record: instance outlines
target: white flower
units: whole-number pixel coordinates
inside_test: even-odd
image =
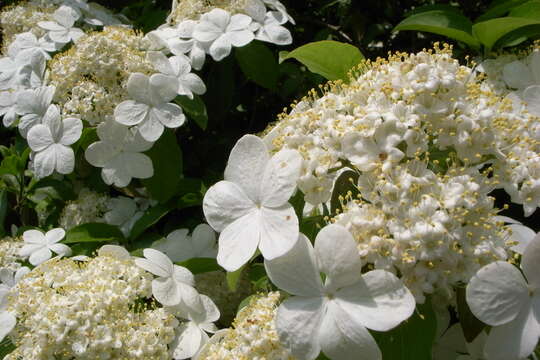
[[[167,41],[168,46],[171,52],[176,55],[187,54],[190,60],[192,67],[196,70],[200,70],[203,66],[206,58],[206,54],[209,50],[210,44],[201,42],[193,38],[193,34],[195,27],[199,22],[192,20],[186,20],[177,25],[176,29],[178,36]]]
[[[294,20],[288,13],[285,6],[278,0],[263,0],[265,4],[272,8],[276,10],[275,13],[274,17],[279,20],[280,25],[281,24],[285,24],[287,21],[293,24],[296,24]]]
[[[105,223],[118,226],[126,238],[128,237],[135,222],[143,216],[145,208],[143,211],[138,210],[137,204],[135,200],[131,198],[122,196],[108,200],[108,205],[109,211],[104,214]]]
[[[265,4],[260,0],[252,0],[247,3],[245,10],[247,14],[252,17],[254,21],[251,25],[251,30],[255,31],[255,39],[272,43],[279,45],[287,45],[292,43],[292,37],[290,31],[281,25],[288,20],[278,11],[271,11],[267,12]]]
[[[61,256],[67,256],[71,255],[71,250],[67,245],[59,243],[65,236],[65,231],[60,228],[56,228],[44,233],[37,230],[28,230],[23,233],[23,237],[25,244],[20,251],[20,255],[23,257],[29,257],[29,261],[32,265],[36,266],[50,259],[53,252]]]
[[[225,170],[224,179],[211,187],[205,195],[203,202],[203,211],[210,226],[220,233],[217,262],[228,271],[235,271],[250,260],[258,246],[265,259],[273,259],[284,254],[293,247],[298,238],[298,220],[293,208],[288,202],[295,189],[301,166],[301,156],[296,150],[283,150],[271,157],[263,141],[254,135],[245,135],[236,144],[232,150]]]
[[[55,86],[43,86],[38,88],[20,91],[17,95],[15,111],[18,115],[22,115],[19,121],[18,126],[20,132],[23,137],[27,136],[29,130],[34,126],[41,123],[51,104],[55,91]]]
[[[337,360],[356,360],[361,353],[364,359],[380,360],[382,356],[377,344],[366,328],[378,331],[386,331],[392,329],[411,316],[415,308],[415,300],[411,293],[395,275],[383,270],[375,270],[362,275],[362,264],[352,235],[344,228],[338,225],[332,224],[323,228],[316,237],[314,249],[306,236],[301,235],[294,248],[283,256],[272,260],[265,260],[265,267],[272,282],[281,289],[295,295],[285,300],[278,309],[276,326],[281,342],[291,351],[292,355],[301,360],[311,360],[316,358],[321,350],[327,357]],[[325,275],[324,284],[321,278],[321,272]]]
[[[473,314],[479,319],[492,327],[486,342],[485,353],[489,360],[516,360],[528,357],[534,350],[540,336],[540,273],[537,266],[540,261],[540,239],[536,238],[526,248],[521,261],[521,267],[525,278],[517,267],[506,262],[495,262],[481,268],[478,272],[470,281],[466,290],[466,299]]]
[[[212,300],[207,295],[200,295],[202,306],[202,311],[198,312],[191,311],[181,306],[166,309],[179,318],[189,320],[180,325],[176,330],[176,337],[174,341],[170,346],[174,359],[185,359],[193,357],[209,339],[207,332],[211,333],[215,333],[217,329],[213,322],[217,321],[220,316],[219,310]]]
[[[519,90],[522,90],[532,85],[540,85],[540,51],[533,51],[524,61],[517,60],[507,64],[503,68],[503,74],[502,78],[509,87]]]
[[[205,42],[212,43],[208,51],[215,61],[219,61],[230,54],[232,46],[239,47],[245,46],[254,39],[254,33],[248,28],[252,21],[249,16],[242,14],[236,14],[232,16],[226,11],[222,9],[216,8],[201,16],[199,22],[195,27],[193,33],[193,38],[201,42]]]
[[[45,37],[39,39],[31,32],[24,32],[16,35],[14,40],[8,48],[8,55],[13,58],[20,54],[23,54],[20,56],[27,56],[34,51],[39,51],[47,60],[52,59],[48,52],[55,52],[57,49],[55,43],[51,41]]]
[[[63,5],[54,12],[53,17],[54,21],[43,21],[38,23],[38,26],[48,31],[48,36],[54,41],[63,44],[78,40],[84,33],[81,29],[74,27],[75,22],[79,19],[81,15],[79,11],[72,7]]]
[[[147,59],[154,67],[158,71],[165,76],[172,78],[173,80],[177,82],[177,95],[185,95],[192,99],[193,99],[193,93],[200,95],[206,93],[206,87],[203,81],[198,75],[191,73],[191,67],[189,59],[183,55],[174,56],[167,58],[162,52],[149,52],[147,55]]]
[[[188,260],[192,258],[215,258],[217,254],[217,250],[216,237],[215,233],[209,225],[205,224],[199,224],[193,231],[190,237],[188,229],[179,229],[172,232],[165,239],[161,239],[153,243],[152,248],[156,249],[163,252],[175,262],[180,262]]]
[[[83,126],[80,119],[73,118],[69,118],[62,120],[58,107],[51,104],[43,117],[42,124],[38,124],[32,127],[28,133],[27,138],[29,146],[35,153],[33,166],[35,174],[39,178],[45,177],[51,174],[56,170],[59,174],[68,174],[73,171],[75,159],[73,149],[69,146],[76,142],[81,136]]]
[[[512,243],[511,249],[517,253],[523,255],[526,248],[529,244],[534,239],[537,234],[530,228],[522,224],[518,221],[514,219],[508,217],[502,216],[496,216],[497,220],[510,224],[511,225],[507,225],[510,231],[508,238],[508,242]],[[538,240],[540,241],[540,237]]]
[[[27,57],[23,55],[20,55],[15,57],[4,57],[0,58],[0,90],[7,90],[15,88],[15,86],[21,83],[21,71],[24,65],[28,63]]]
[[[15,78],[14,87],[21,88],[33,88],[38,87],[43,85],[43,81],[45,73],[46,65],[46,59],[42,52],[35,49],[28,54],[26,53],[19,54],[17,57],[22,56],[25,58],[26,64],[20,68]]]
[[[174,306],[178,305],[185,306],[196,311],[200,311],[202,307],[200,296],[194,287],[194,278],[192,273],[187,269],[178,265],[174,265],[168,257],[160,251],[153,249],[145,249],[143,252],[145,259],[141,258],[135,259],[136,265],[157,276],[152,282],[152,293],[156,300],[166,306]]]
[[[0,341],[3,341],[6,335],[7,335],[12,331],[16,324],[16,318],[14,314],[6,310],[8,303],[9,289],[0,287]]]
[[[15,271],[8,268],[0,268],[0,289],[6,289],[8,290],[14,287],[23,276],[27,274],[31,271],[28,267],[21,267]]]
[[[149,77],[141,73],[135,73],[130,75],[127,85],[127,91],[133,100],[128,100],[121,103],[117,106],[114,112],[115,119],[118,123],[129,126],[138,125],[138,129],[142,137],[148,141],[157,141],[164,131],[164,127],[173,128],[181,126],[185,121],[185,117],[179,105],[168,103],[176,97],[178,88],[178,81],[172,78],[156,74]]]
[[[140,153],[151,148],[153,143],[145,141],[138,132],[123,125],[119,124],[112,120],[99,124],[97,131],[100,141],[92,144],[85,150],[85,158],[93,166],[103,168],[101,174],[103,179],[106,184],[120,187],[124,187],[128,185],[132,178],[139,178],[144,179],[152,177],[154,172],[151,159],[147,155]]]
[[[14,124],[17,118],[16,108],[16,104],[18,93],[10,91],[0,91],[0,116],[2,119],[4,126],[8,127]]]

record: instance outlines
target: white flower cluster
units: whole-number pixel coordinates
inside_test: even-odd
[[[21,266],[20,262],[22,258],[19,254],[20,249],[22,248],[24,243],[20,237],[11,237],[7,236],[0,240],[0,268],[6,268],[12,271],[17,271]]]
[[[540,151],[539,136],[532,130],[537,118],[502,98],[469,67],[460,65],[451,55],[451,49],[446,48],[412,54],[398,53],[389,58],[363,64],[364,73],[351,79],[350,84],[334,83],[327,86],[325,95],[303,99],[290,114],[285,114],[266,135],[265,142],[275,151],[286,149],[296,149],[303,155],[303,169],[298,185],[308,203],[315,205],[328,202],[339,169],[345,166],[359,173],[358,196],[342,194],[343,211],[331,220],[348,228],[355,237],[361,257],[377,269],[398,270],[419,301],[423,301],[423,294],[440,290],[449,298],[451,287],[460,281],[467,281],[481,265],[506,258],[505,234],[495,217],[497,210],[488,194],[493,189],[503,187],[513,196],[514,201],[523,204],[526,214],[531,214],[540,203],[537,167]]]
[[[108,203],[109,197],[105,195],[94,192],[87,188],[82,188],[79,193],[77,199],[72,201],[67,202],[61,213],[58,223],[63,229],[68,230],[79,225],[87,223],[103,222],[103,215],[108,211]]]
[[[9,336],[11,340],[17,347],[6,359],[41,359],[46,357],[91,359],[106,358],[169,359],[167,345],[173,341],[175,328],[177,323],[174,317],[163,310],[141,300],[151,297],[151,275],[136,266],[131,259],[114,256],[110,254],[103,254],[85,262],[77,262],[70,259],[55,259],[41,265],[21,280],[12,290],[12,295],[8,296],[8,310],[17,316],[17,325]]]
[[[280,297],[279,292],[272,292],[266,295],[258,295],[251,300],[249,304],[240,311],[233,323],[232,328],[221,330],[215,334],[195,359],[202,360],[235,360],[239,359],[254,360],[262,359],[271,360],[292,360],[296,359],[280,344],[275,326],[275,320],[277,308]]]
[[[293,19],[289,15],[284,5],[279,0],[241,0],[225,1],[215,0],[205,1],[191,0],[179,2],[175,0],[169,19],[170,24],[166,24],[151,32],[146,37],[153,49],[172,53],[177,56],[187,55],[193,68],[198,70],[202,68],[207,54],[218,62],[230,54],[232,47],[243,47],[255,39],[279,45],[287,45],[292,43],[291,33],[283,25],[289,22],[295,24]]]

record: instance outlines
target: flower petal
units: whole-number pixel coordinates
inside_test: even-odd
[[[296,188],[297,181],[302,167],[302,157],[298,151],[286,149],[280,151],[273,156],[267,164],[262,179],[260,191],[263,205],[269,207],[275,207],[280,206],[287,202],[294,192]]]
[[[539,270],[540,256],[540,232],[532,239],[525,249],[521,262],[521,266],[529,284],[536,289],[540,289],[540,274]]]
[[[29,262],[33,265],[36,266],[50,259],[52,255],[51,251],[46,247],[42,247],[42,248],[32,253],[29,258]]]
[[[278,208],[270,208],[262,207],[260,218],[260,243],[259,247],[261,252],[265,259],[273,259],[283,255],[291,249],[298,239],[299,229],[298,219],[293,207],[288,203]]]
[[[198,225],[194,230],[191,238],[191,242],[196,256],[201,257],[215,257],[217,253],[216,244],[217,246],[216,235],[213,229],[207,224],[202,223]]]
[[[175,128],[179,127],[184,124],[186,118],[183,112],[181,107],[175,104],[171,103],[167,103],[165,104],[161,104],[157,106],[152,108],[149,113],[149,117],[152,118],[153,117],[167,128]]]
[[[67,245],[59,243],[58,244],[54,244],[49,246],[49,249],[55,253],[62,256],[70,256],[72,252],[70,248]]]
[[[230,54],[232,48],[232,44],[230,38],[225,34],[217,38],[212,44],[209,49],[210,54],[215,61],[220,61],[226,57]]]
[[[237,47],[242,47],[248,44],[254,40],[255,36],[251,30],[247,30],[237,31],[233,31],[225,35],[232,46]]]
[[[527,87],[523,92],[522,98],[527,104],[527,110],[532,114],[536,116],[540,116],[540,85],[533,85]]]
[[[313,247],[305,235],[300,234],[298,240],[292,249],[282,256],[271,260],[265,259],[264,263],[267,274],[270,279],[277,287],[290,293],[296,295],[308,297],[313,296],[320,296],[322,293],[322,284],[317,265]]]
[[[33,230],[26,230],[23,234],[23,239],[25,243],[35,244],[39,244],[42,245],[46,243],[46,239],[44,233],[38,230],[31,229]]]
[[[391,273],[383,270],[374,270],[362,275],[363,279],[355,284],[348,286],[337,291],[335,295],[337,304],[346,312],[348,313],[351,320],[363,325],[370,329],[378,331],[387,331],[395,327],[400,323],[408,318],[413,314],[415,307],[415,300],[413,296],[410,292],[404,285],[401,280]]]
[[[54,141],[49,127],[43,124],[39,124],[32,127],[28,133],[27,138],[28,144],[30,148],[34,151],[40,152],[44,150],[54,143]]]
[[[118,150],[113,144],[101,141],[91,144],[85,151],[85,157],[88,162],[92,165],[96,167],[104,167],[107,163],[112,158],[118,155]]]
[[[503,79],[509,87],[517,89],[523,89],[532,84],[533,78],[532,74],[528,67],[521,61],[515,61],[504,66],[502,75]]]
[[[167,278],[162,277],[152,280],[152,293],[158,302],[166,306],[173,306],[177,305],[182,301],[182,297],[177,284],[172,278]]]
[[[270,159],[267,148],[264,143],[259,137],[252,135],[244,135],[235,145],[230,153],[224,176],[225,180],[233,182],[240,186],[252,201],[257,202],[261,201],[260,186],[261,174],[264,174],[267,165]]]
[[[58,173],[63,174],[69,174],[73,172],[75,159],[73,149],[67,146],[59,144],[54,144],[47,150],[54,150],[55,156],[56,157],[55,164],[55,168]]]
[[[495,326],[505,324],[515,319],[529,298],[528,287],[523,277],[517,268],[506,262],[498,261],[485,266],[478,271],[476,275],[472,277],[466,289],[466,300],[473,314],[479,319],[488,325]]]
[[[324,227],[317,235],[314,248],[320,271],[327,275],[326,286],[330,286],[332,289],[336,289],[353,284],[361,279],[362,265],[355,242],[350,232],[341,225],[331,224]]]
[[[147,118],[150,107],[146,104],[138,102],[131,100],[126,100],[117,105],[114,111],[114,117],[115,121],[121,124],[128,126],[136,125],[145,121]]]
[[[153,106],[157,106],[169,102],[175,98],[177,94],[178,80],[176,76],[172,76],[160,74],[153,74],[150,78],[150,100]]]
[[[83,125],[81,120],[76,118],[67,118],[63,120],[63,132],[62,136],[60,140],[60,144],[68,146],[74,144],[81,137]]]
[[[53,147],[50,149],[48,148],[44,150],[35,154],[33,164],[33,168],[35,175],[39,178],[43,178],[52,174],[55,168],[56,164],[56,152]]]
[[[138,130],[143,139],[150,142],[154,142],[158,140],[161,136],[163,134],[164,128],[163,124],[160,122],[158,117],[154,116],[150,116],[154,112],[149,111],[147,119],[137,126]]]
[[[183,75],[180,79],[180,85],[179,90],[182,88],[186,88],[190,91],[198,95],[203,95],[206,91],[206,87],[204,83],[198,75],[191,73]],[[186,95],[188,94],[183,94],[178,91],[179,95]]]
[[[249,199],[241,188],[235,183],[228,181],[220,181],[209,188],[204,197],[203,202],[203,211],[206,219],[212,228],[218,232],[222,232],[228,225],[247,214],[251,211],[256,208],[253,202]]]
[[[540,326],[533,315],[531,309],[529,302],[521,308],[519,313],[515,319],[507,323],[500,326],[496,326],[492,328],[485,345],[485,354],[488,359],[493,360],[526,359],[534,350],[540,335]]]
[[[147,103],[150,99],[150,78],[142,73],[132,73],[129,78],[127,84],[127,90],[129,94],[132,99],[139,103]]]
[[[156,70],[163,74],[168,75],[176,75],[174,71],[168,58],[162,52],[158,51],[151,51],[147,53],[146,58],[152,65]]]
[[[196,324],[190,321],[189,322],[181,324],[176,329],[176,337],[170,346],[172,350],[174,360],[175,359],[187,359],[192,357],[199,349],[201,345],[203,336],[202,337],[202,332]]]
[[[50,245],[58,242],[62,240],[65,236],[65,230],[61,228],[54,228],[56,229],[49,230],[45,235],[45,242]]]
[[[531,241],[535,237],[536,233],[531,229],[526,226],[519,224],[512,224],[507,226],[511,229],[512,233],[508,240],[517,243],[517,245],[512,246],[511,249],[519,254],[523,255],[526,247]]]
[[[255,252],[259,243],[261,229],[259,219],[260,215],[258,210],[253,210],[230,224],[222,231],[219,237],[217,260],[218,264],[229,272],[235,271],[248,262]]]
[[[2,311],[1,313],[0,311],[0,341],[3,341],[6,336],[12,331],[16,324],[16,317],[11,313],[6,311]]]
[[[319,338],[315,335],[319,331],[325,311],[325,304],[321,297],[292,297],[285,300],[278,308],[276,319],[276,328],[280,340],[286,348],[290,350],[291,354],[299,359],[312,360],[316,358],[320,352]]]
[[[174,272],[174,265],[170,259],[166,255],[159,251],[151,248],[148,248],[143,250],[144,257],[154,264],[159,267],[164,271],[166,275],[159,275],[162,276],[173,276]]]
[[[360,353],[363,358],[377,360],[382,359],[382,354],[377,344],[374,339],[365,327],[360,323],[356,322],[354,318],[351,318],[349,313],[345,312],[334,302],[330,301],[327,306],[327,311],[323,319],[318,336],[321,348],[324,354],[331,359],[348,360],[355,360],[359,358]]]

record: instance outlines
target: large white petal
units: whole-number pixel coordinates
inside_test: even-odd
[[[260,243],[259,247],[264,258],[270,260],[281,256],[290,250],[294,245],[298,239],[299,229],[298,219],[293,207],[288,203],[278,208],[270,208],[262,207],[260,210]]]
[[[65,230],[61,228],[54,228],[56,229],[49,230],[45,235],[45,242],[50,245],[58,242],[62,240],[65,236]]]
[[[281,25],[275,24],[269,24],[264,26],[261,32],[264,32],[265,36],[265,41],[268,41],[277,45],[288,45],[292,43],[292,36],[289,30]],[[256,37],[259,38],[259,33]]]
[[[182,88],[186,88],[190,90],[190,92],[200,95],[204,94],[206,91],[206,87],[204,83],[198,75],[191,73],[182,76],[179,81],[180,81],[181,86],[180,84],[179,91],[181,87]]]
[[[166,255],[159,251],[151,248],[148,248],[143,250],[144,257],[157,266],[167,275],[163,275],[156,273],[154,274],[161,276],[173,276],[174,272],[174,266],[171,260]]]
[[[519,224],[512,224],[507,226],[511,229],[512,233],[509,239],[511,241],[517,243],[517,245],[512,246],[511,249],[516,252],[523,255],[526,247],[531,241],[535,237],[536,233],[531,229],[526,226]]]
[[[156,264],[153,262],[147,259],[139,258],[135,258],[134,261],[136,265],[153,274],[158,276],[165,277],[171,276],[170,275],[166,268],[164,268],[158,264]]]
[[[252,19],[250,16],[243,14],[235,14],[230,18],[230,22],[226,28],[227,32],[232,32],[247,29],[252,21]]]
[[[471,310],[476,317],[488,325],[496,326],[505,324],[515,319],[519,312],[528,301],[529,297],[528,287],[523,277],[517,268],[506,262],[498,261],[485,266],[478,271],[476,275],[472,277],[466,289],[466,300]]]
[[[170,347],[173,351],[173,359],[187,359],[193,356],[199,349],[201,345],[202,341],[202,332],[196,324],[190,321],[182,324],[176,329],[176,337]]]
[[[6,311],[2,311],[1,313],[0,311],[0,341],[4,341],[2,340],[12,331],[16,324],[16,317],[11,313]]]
[[[44,150],[54,143],[54,141],[50,130],[48,126],[41,124],[39,124],[32,127],[28,133],[27,138],[28,144],[31,149],[38,152]]]
[[[46,243],[45,235],[41,231],[32,229],[30,230],[26,230],[23,234],[23,238],[25,243],[36,244],[40,244],[42,245]]]
[[[493,360],[513,360],[524,359],[530,355],[534,350],[538,341],[540,334],[540,326],[533,315],[530,307],[530,303],[528,303],[520,309],[520,312],[514,320],[506,324],[492,328],[485,345],[485,353],[488,359]]]
[[[59,144],[55,144],[45,151],[54,150],[55,156],[55,167],[57,172],[61,174],[69,174],[73,172],[74,168],[75,159],[73,149],[67,146]]]
[[[142,103],[148,103],[150,100],[150,78],[142,73],[132,73],[128,80],[127,86],[127,90],[131,98],[137,102]]]
[[[181,107],[175,104],[171,103],[165,103],[152,108],[149,113],[150,119],[154,118],[166,127],[169,128],[176,128],[180,126],[185,122],[186,118],[183,112]]]
[[[146,120],[149,112],[150,108],[147,104],[142,103],[131,100],[126,100],[117,105],[114,111],[114,119],[119,123],[128,126],[136,125]]]
[[[42,28],[49,31],[65,31],[65,28],[59,24],[53,21],[42,21],[37,23],[37,25]]]
[[[114,157],[118,155],[117,147],[110,143],[100,141],[92,144],[85,150],[85,157],[88,162],[92,165],[96,167],[103,167]]]
[[[26,244],[28,245],[24,245],[19,251],[19,256],[22,256],[20,257],[25,258],[29,256],[33,253],[37,251],[46,246],[42,244]]]
[[[264,143],[259,137],[252,135],[245,135],[239,139],[231,151],[225,171],[224,176],[225,180],[233,182],[239,185],[253,202],[261,202],[260,190],[261,174],[264,174],[267,165],[270,159],[267,148]]]
[[[43,178],[52,174],[54,171],[56,164],[56,152],[53,148],[49,149],[49,148],[35,154],[33,165],[33,169],[35,174],[38,178]]]
[[[56,253],[57,254],[63,256],[70,256],[72,252],[70,248],[67,245],[59,243],[57,244],[53,244],[49,246],[49,249]]]
[[[305,296],[321,296],[322,292],[322,283],[317,266],[313,247],[305,235],[300,234],[298,240],[292,249],[282,256],[271,260],[265,259],[265,268],[269,278],[277,287],[294,295]]]
[[[33,265],[36,266],[50,259],[52,255],[51,251],[46,247],[42,247],[42,248],[32,253],[29,258],[29,262]]]
[[[358,360],[360,353],[362,358],[373,360],[378,360],[382,359],[382,354],[376,342],[366,328],[360,323],[351,318],[349,313],[344,312],[339,306],[330,300],[327,306],[327,311],[323,319],[318,336],[321,348],[324,354],[331,359],[348,360]]]
[[[177,77],[168,75],[159,74],[155,74],[150,77],[150,99],[153,106],[158,106],[165,103],[169,102],[176,97],[177,93],[178,83]]]
[[[153,280],[152,283],[152,293],[158,302],[166,306],[174,306],[179,304],[182,300],[182,296],[179,289],[178,284],[171,278],[165,278],[161,277]]]
[[[198,225],[194,230],[191,238],[191,242],[196,256],[201,257],[214,257],[217,255],[216,240],[216,235],[213,229],[207,224],[202,224]]]
[[[219,237],[217,260],[218,264],[229,272],[235,271],[248,262],[255,252],[259,243],[261,227],[259,219],[260,215],[258,210],[253,210],[230,224],[222,231]]]
[[[217,38],[212,44],[209,49],[210,54],[215,61],[220,61],[226,57],[230,54],[232,48],[232,44],[228,34],[224,34]]]
[[[280,206],[287,202],[292,195],[296,188],[297,181],[302,167],[302,158],[298,151],[294,150],[286,149],[280,151],[271,158],[266,167],[262,179],[260,192],[262,199],[262,205],[269,207],[275,207]]]
[[[248,44],[254,40],[255,36],[251,30],[245,30],[237,31],[233,31],[225,35],[232,46],[237,47],[242,47]]]
[[[155,116],[150,116],[154,114],[154,111],[149,111],[147,119],[137,126],[138,130],[143,139],[150,142],[154,142],[158,140],[161,136],[163,134],[164,128],[163,124],[159,121],[160,119]]]
[[[319,331],[325,311],[325,304],[323,298],[319,297],[292,297],[285,300],[278,308],[276,319],[276,327],[280,340],[287,349],[289,349],[292,355],[300,359],[311,360],[315,359],[320,353],[320,348],[319,339],[316,335]]]
[[[153,142],[146,141],[140,134],[135,127],[131,129],[129,129],[127,135],[124,140],[124,151],[131,152],[143,152],[149,150],[153,146]]]
[[[331,224],[324,227],[317,235],[314,248],[320,271],[327,275],[326,282],[326,287],[333,290],[353,284],[361,279],[362,265],[356,244],[350,232],[341,225]]]
[[[97,129],[97,133],[100,140],[115,144],[119,142],[120,139],[124,139],[128,133],[129,128],[115,121],[109,120],[98,125]]]
[[[209,188],[204,197],[203,202],[203,211],[206,219],[212,228],[218,232],[222,232],[226,227],[237,219],[247,214],[251,211],[256,208],[253,202],[249,199],[241,188],[233,182],[227,181],[220,181]]]
[[[194,276],[187,268],[177,265],[173,265],[173,278],[174,278],[176,282],[186,284],[192,287],[195,286],[195,280]]]
[[[540,85],[534,85],[526,88],[523,92],[522,98],[527,104],[527,110],[532,114],[536,116],[540,116]]]
[[[214,322],[218,320],[220,316],[220,312],[218,308],[212,300],[212,299],[205,295],[200,295],[204,310],[204,311],[200,316],[197,314],[194,315],[194,319],[199,323],[210,323]]]
[[[188,229],[179,229],[170,233],[165,239],[161,239],[156,241],[152,244],[152,248],[156,249],[164,253],[174,262],[181,262],[195,257],[195,256],[192,244],[188,235],[189,231]]]
[[[509,87],[521,90],[530,85],[532,85],[533,78],[532,74],[530,70],[523,62],[519,61],[515,61],[504,66],[503,71],[503,79]]]
[[[540,260],[540,232],[532,239],[525,249],[521,262],[521,266],[529,284],[534,288],[540,290],[540,266],[539,268]]]
[[[374,270],[364,274],[362,280],[350,286],[338,290],[335,294],[336,302],[343,310],[349,314],[350,318],[372,330],[381,331],[387,331],[395,327],[400,323],[408,318],[413,314],[415,307],[415,300],[413,296],[410,292],[404,285],[401,280],[391,273],[383,270]]]
[[[80,138],[82,133],[83,125],[81,120],[76,118],[67,118],[63,120],[63,134],[60,140],[60,144],[68,146],[74,144]]]
[[[169,60],[162,52],[158,51],[151,51],[147,53],[146,58],[153,66],[156,70],[163,74],[168,75],[176,75],[173,69]]]

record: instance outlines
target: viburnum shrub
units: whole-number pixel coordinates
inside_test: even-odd
[[[540,8],[537,2],[496,1],[474,26],[458,13],[459,5],[413,5],[412,13],[395,29],[427,31],[459,40],[457,46],[436,42],[421,51],[393,51],[384,58],[367,59],[351,44],[335,41],[324,31],[316,35],[317,41],[277,54],[279,47],[292,44],[294,35],[306,36],[306,25],[314,22],[353,42],[341,28],[293,11],[278,0],[175,0],[165,13],[143,1],[117,12],[84,0],[26,0],[1,6],[0,113],[3,122],[0,171],[0,353],[1,359],[157,359],[410,360],[449,359],[508,360],[537,359],[540,334],[540,239],[536,219],[540,200],[540,47],[529,30]],[[298,94],[305,94],[274,119],[257,128],[257,108],[284,102]],[[482,57],[463,56],[467,45],[473,53],[483,49]],[[137,8],[141,18],[127,18]],[[448,20],[446,28],[432,20]],[[306,94],[303,88],[318,85]]]

